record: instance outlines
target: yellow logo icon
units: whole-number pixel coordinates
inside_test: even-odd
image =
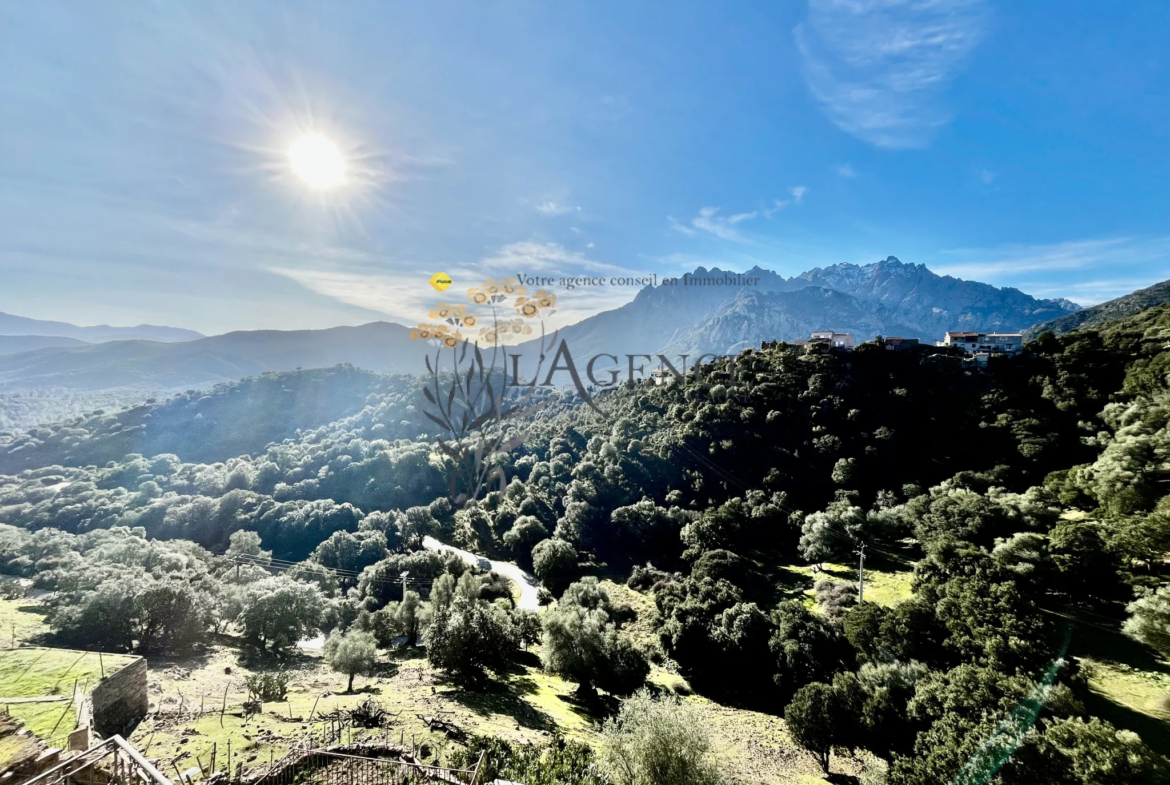
[[[433,275],[429,280],[431,286],[438,291],[442,292],[452,285],[453,281],[446,273],[441,272]]]

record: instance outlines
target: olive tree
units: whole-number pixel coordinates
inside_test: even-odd
[[[570,584],[577,574],[577,552],[573,545],[565,540],[553,537],[542,541],[532,549],[532,557],[534,572],[544,586],[554,594],[559,594]]]
[[[293,645],[298,641],[313,636],[319,631],[325,608],[325,599],[316,586],[298,582],[283,576],[278,576],[259,581],[247,587],[239,620],[247,641],[262,648],[281,649]]]
[[[626,637],[620,635],[611,617],[613,610],[608,595],[593,576],[569,586],[556,607],[545,614],[542,661],[545,669],[579,683],[578,693],[589,696],[596,686],[615,694],[628,694],[642,685],[649,672],[649,666],[644,656]]]
[[[347,692],[352,693],[354,676],[359,674],[367,675],[373,670],[377,655],[377,647],[374,637],[371,633],[353,629],[344,633],[333,633],[326,642],[324,653],[327,662],[334,671],[348,676]]]

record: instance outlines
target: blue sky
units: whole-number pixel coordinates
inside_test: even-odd
[[[677,274],[700,265],[744,270],[755,264],[789,275],[839,262],[868,263],[890,255],[946,273],[1084,303],[1097,302],[1170,277],[1170,3],[1151,1],[832,0],[741,2],[355,2],[8,3],[0,16],[0,172],[0,311],[83,323],[165,323],[213,333],[236,329],[318,327],[383,319],[416,322],[436,296],[425,281],[440,269],[454,276],[456,289],[500,274]],[[347,183],[330,191],[313,191],[291,173],[286,152],[307,131],[332,139],[347,161]],[[561,317],[569,320],[631,299],[634,288],[598,287],[563,296]]]

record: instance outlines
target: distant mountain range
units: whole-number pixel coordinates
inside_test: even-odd
[[[86,342],[73,338],[57,336],[25,335],[0,335],[0,355],[12,354],[40,349],[48,348],[90,345]]]
[[[1041,333],[1047,331],[1060,335],[1076,329],[1097,327],[1137,313],[1145,309],[1162,303],[1170,299],[1170,281],[1165,281],[1098,305],[1083,309],[1031,327],[1025,331],[1025,337],[1030,340],[1035,338]]]
[[[0,356],[0,389],[61,388],[89,390],[131,386],[162,388],[203,387],[268,371],[328,367],[347,363],[381,373],[418,373],[426,371],[424,356],[435,349],[425,342],[410,340],[408,327],[384,322],[376,322],[360,326],[298,331],[244,331],[176,343],[141,341],[121,341],[69,347],[57,347]]]
[[[558,332],[581,365],[597,354],[614,354],[623,368],[626,354],[727,354],[766,341],[807,339],[812,331],[824,329],[853,333],[858,342],[878,335],[899,335],[934,342],[948,330],[1016,331],[1076,312],[1079,307],[1067,301],[1037,299],[1017,290],[935,274],[922,265],[906,264],[893,257],[870,265],[838,264],[789,278],[757,267],[740,275],[758,280],[751,286],[717,284],[736,274],[701,267],[674,283],[645,288],[627,305],[589,317]],[[263,372],[323,367],[346,363],[381,373],[423,373],[425,355],[435,350],[424,342],[410,340],[408,327],[383,322],[321,330],[236,332],[207,338],[175,328],[143,326],[132,328],[84,327],[0,315],[0,335],[23,329],[24,349],[4,349],[23,345],[15,338],[0,342],[0,391],[48,388],[97,390],[115,387],[196,388]],[[121,330],[155,332],[156,340],[109,340]],[[49,336],[102,343],[75,345],[35,344]],[[530,357],[538,351],[531,341],[509,350]]]
[[[645,288],[627,305],[593,316],[561,330],[558,337],[566,339],[575,359],[605,353],[614,355],[663,353],[669,356],[734,353],[767,340],[806,340],[812,331],[828,329],[852,333],[858,342],[878,335],[911,337],[930,342],[941,340],[946,330],[967,330],[1017,332],[1039,322],[1062,316],[1081,308],[1066,300],[1037,299],[1013,288],[1004,288],[937,275],[922,265],[906,264],[893,257],[870,265],[841,264],[816,269],[790,278],[756,267],[740,275],[758,280],[750,287],[717,285],[735,274],[713,268],[684,275],[678,284]],[[535,348],[530,343],[519,348],[527,357]]]
[[[74,339],[89,343],[131,340],[141,340],[165,342],[187,341],[205,337],[199,332],[178,328],[142,324],[134,327],[113,327],[106,325],[84,327],[62,322],[33,319],[0,312],[0,336],[58,337]]]

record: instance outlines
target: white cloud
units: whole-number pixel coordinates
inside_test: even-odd
[[[556,243],[543,243],[527,241],[507,244],[493,255],[483,259],[481,265],[491,274],[543,273],[550,272],[561,276],[579,274],[574,271],[587,271],[616,274],[632,272],[625,268],[615,265],[593,261],[580,252],[568,250]]]
[[[735,224],[756,214],[742,214],[728,218],[723,218],[718,215],[719,208],[713,207],[704,207],[699,211],[699,215],[692,219],[691,224],[696,229],[707,232],[721,239],[737,242],[746,242],[746,240],[738,231],[733,228]]]
[[[1047,298],[1065,298],[1084,306],[1098,304],[1130,293],[1134,291],[1151,285],[1157,281],[1147,278],[1123,278],[1086,281],[1053,286],[1050,282],[1029,286],[1025,283],[1023,288],[1033,296]]]
[[[1035,296],[1067,298],[1082,304],[1090,304],[1114,298],[1165,279],[1170,268],[1170,236],[1141,238],[1129,237],[1098,238],[1047,244],[1019,244],[980,249],[976,248],[954,249],[943,252],[943,264],[928,264],[936,273],[1001,285],[1014,286]]]
[[[1071,270],[1094,266],[1116,258],[1120,254],[1131,256],[1134,239],[1123,237],[1062,242],[1054,244],[1032,245],[1010,245],[987,249],[955,249],[944,252],[947,256],[961,260],[950,264],[932,265],[931,269],[937,273],[986,280],[990,277],[1012,275],[1025,272]]]
[[[290,279],[320,295],[390,317],[395,321],[408,325],[425,322],[428,311],[439,301],[461,302],[468,288],[489,279],[523,276],[537,276],[559,280],[585,276],[604,279],[604,284],[569,289],[558,284],[541,284],[539,288],[546,288],[558,294],[557,311],[547,326],[552,329],[572,324],[598,312],[618,307],[633,299],[640,287],[609,285],[612,278],[643,278],[650,275],[650,270],[635,270],[590,259],[583,253],[566,249],[558,244],[526,241],[507,244],[477,262],[452,265],[435,264],[426,270],[448,272],[455,284],[443,294],[433,290],[426,281],[430,273],[423,269],[417,276],[371,274],[357,269],[337,267],[306,269],[287,266],[271,266],[268,271]]]
[[[850,164],[846,163],[836,167],[836,171],[839,176],[846,178],[851,178],[855,176],[855,171]]]
[[[809,189],[802,185],[789,188],[791,198],[782,200],[775,199],[771,208],[766,208],[762,211],[767,218],[771,218],[774,214],[783,210],[789,206],[794,204],[798,205],[803,202],[803,198]]]
[[[727,222],[733,225],[754,218],[759,214],[755,211],[745,213],[737,214],[728,217]]]
[[[536,209],[545,216],[559,216],[581,211],[580,206],[571,206],[558,203],[554,201],[546,201],[546,202],[536,205]]]
[[[667,216],[671,229],[672,229],[688,236],[694,236],[698,233],[696,230],[679,222],[672,216]]]
[[[803,74],[810,90],[834,124],[844,131],[881,148],[911,148],[925,145],[936,128],[949,122],[951,116],[939,102],[942,92],[967,56],[981,40],[986,21],[985,0],[810,0],[807,20],[792,31],[800,54]]]
[[[344,303],[387,315],[404,324],[412,324],[410,313],[420,311],[420,294],[425,298],[425,292],[419,287],[405,286],[401,276],[372,275],[364,273],[326,269],[301,269],[289,267],[269,267],[270,272],[292,279],[311,291]],[[411,289],[420,289],[417,294]]]

